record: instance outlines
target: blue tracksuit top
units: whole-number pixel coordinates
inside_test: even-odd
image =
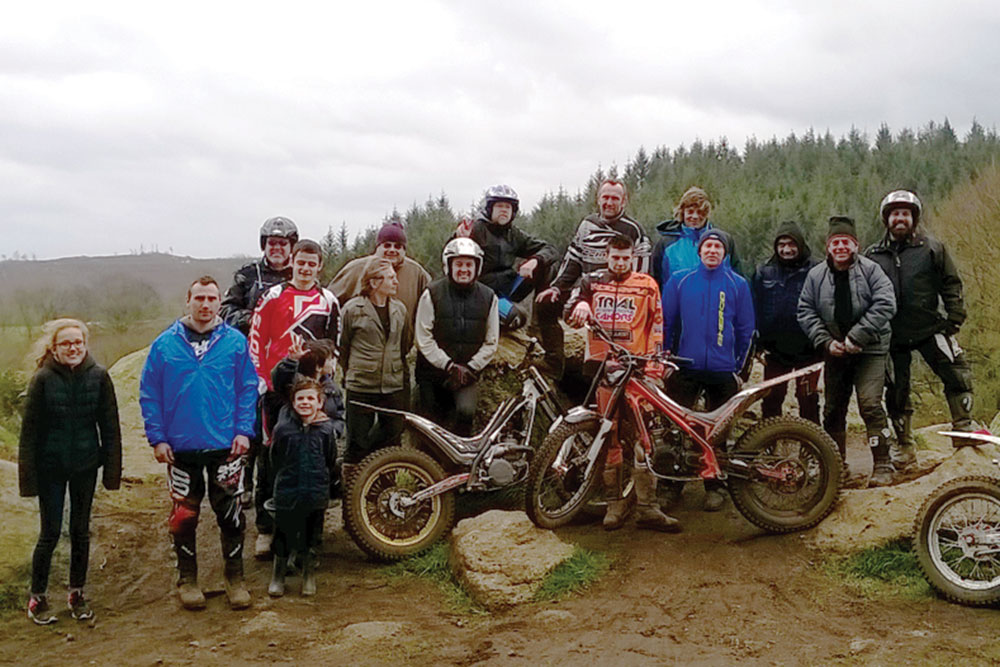
[[[750,346],[755,328],[755,315],[749,286],[746,280],[725,264],[711,270],[700,263],[697,268],[674,274],[663,289],[664,347],[673,351],[676,355],[692,359],[691,369],[708,371],[733,373],[739,371]]]
[[[207,343],[207,350],[199,361],[184,333],[184,326],[179,319],[156,338],[151,347],[142,372],[140,384],[140,404],[145,426],[146,436],[151,446],[166,441],[174,451],[188,451],[229,449],[236,435],[254,436],[258,379],[249,354],[246,336],[223,321],[213,329]]]

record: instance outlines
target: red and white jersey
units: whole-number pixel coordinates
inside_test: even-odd
[[[271,371],[287,354],[291,346],[293,332],[306,340],[331,339],[335,346],[339,346],[340,322],[340,309],[338,301],[331,291],[317,286],[305,291],[297,289],[289,282],[284,282],[269,289],[261,298],[254,311],[249,336],[250,355],[258,375],[266,381],[268,388],[272,390]]]

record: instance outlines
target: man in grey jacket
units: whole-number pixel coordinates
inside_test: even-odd
[[[827,242],[827,259],[809,271],[798,302],[797,320],[812,343],[825,357],[825,397],[823,426],[836,442],[842,456],[846,458],[846,416],[852,390],[856,390],[859,410],[865,425],[874,463],[870,486],[884,486],[891,483],[894,470],[889,459],[889,441],[891,434],[882,401],[887,356],[891,334],[890,322],[896,311],[896,301],[892,283],[878,264],[858,254],[858,242],[853,219],[834,215],[830,220]]]

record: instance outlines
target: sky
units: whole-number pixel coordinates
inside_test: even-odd
[[[317,238],[345,222],[352,237],[396,210],[446,194],[455,210],[467,210],[494,183],[508,183],[520,193],[523,211],[560,187],[575,194],[598,167],[624,166],[640,147],[678,146],[725,137],[738,148],[750,137],[765,139],[814,130],[840,136],[855,126],[873,138],[882,122],[895,132],[949,119],[961,138],[975,118],[988,129],[1000,125],[1000,2],[850,1],[831,3],[705,0],[687,3],[636,1],[377,2],[92,2],[24,2],[5,7],[0,33],[0,256],[19,254],[38,257],[120,254],[152,249],[197,257],[257,254],[257,229],[268,216],[285,215],[297,222],[302,236]]]

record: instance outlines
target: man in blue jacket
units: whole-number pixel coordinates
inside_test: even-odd
[[[240,499],[243,489],[243,459],[249,448],[249,438],[254,434],[258,379],[248,352],[247,340],[239,331],[222,321],[218,314],[221,304],[219,286],[213,278],[204,275],[188,287],[187,314],[158,336],[152,345],[140,379],[140,402],[147,437],[157,461],[168,464],[168,483],[173,504],[168,524],[174,542],[178,568],[178,596],[185,609],[201,609],[206,601],[197,583],[196,532],[201,503],[207,492],[221,530],[226,594],[232,609],[244,609],[251,603],[243,578],[244,515]]]
[[[739,391],[738,374],[748,353],[755,329],[755,314],[748,283],[725,262],[731,243],[729,235],[719,229],[709,229],[702,234],[698,245],[699,265],[690,271],[674,273],[663,289],[664,346],[679,356],[692,359],[692,364],[677,371],[669,377],[668,394],[680,404],[690,407],[704,394],[707,410],[714,410]],[[717,511],[723,506],[722,484],[716,481],[706,481],[705,511]]]

